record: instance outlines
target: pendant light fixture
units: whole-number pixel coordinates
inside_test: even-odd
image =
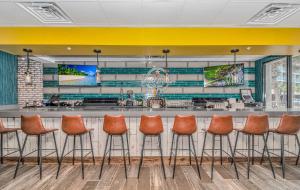
[[[29,54],[33,52],[32,51],[31,49],[23,49],[24,52],[26,52],[27,68],[25,74],[25,84],[28,85],[32,84],[32,78],[30,70],[29,72],[30,65],[30,61]]]
[[[99,49],[94,49],[94,53],[96,53],[97,65],[98,68],[96,74],[96,81],[97,83],[101,83],[101,76],[100,72],[99,59],[99,55],[101,52],[101,50]]]
[[[168,49],[164,49],[161,51],[165,54],[164,58],[165,56],[165,65],[166,63],[165,67],[166,66],[164,70],[165,70],[165,82],[168,83],[170,82],[169,74],[168,65],[168,53],[170,53],[170,50]]]

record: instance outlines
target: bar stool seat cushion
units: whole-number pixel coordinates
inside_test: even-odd
[[[129,130],[125,129],[121,131],[117,130],[113,130],[105,131],[107,133],[111,135],[121,135],[127,132]]]
[[[177,131],[173,129],[172,128],[173,133],[180,135],[190,135],[196,132],[196,129],[192,131]]]
[[[91,128],[86,128],[85,130],[79,131],[74,131],[66,133],[69,135],[80,135],[90,132],[88,131],[92,131],[95,129]]]
[[[250,132],[251,131],[247,131],[243,129],[236,128],[233,130],[238,131],[242,133],[247,134],[253,135],[251,134],[256,135],[260,135],[264,134],[264,133],[252,131]]]
[[[15,132],[21,129],[19,128],[0,128],[0,133],[6,133]]]
[[[296,132],[293,133],[292,131],[292,133],[287,131],[281,131],[277,129],[269,129],[268,132],[276,133],[281,134],[295,135],[298,133]]]
[[[40,134],[44,134],[53,132],[59,130],[57,129],[46,129]]]

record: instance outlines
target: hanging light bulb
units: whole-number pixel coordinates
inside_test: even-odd
[[[97,83],[101,83],[101,76],[99,62],[99,55],[101,52],[101,50],[99,49],[94,49],[94,53],[96,53],[97,63],[98,68],[96,74],[96,81]]]
[[[31,72],[29,70],[30,65],[30,61],[29,54],[33,52],[32,51],[31,49],[23,49],[24,52],[26,52],[27,66],[27,68],[25,74],[25,84],[28,85],[32,84],[32,79]]]
[[[168,49],[163,49],[163,51],[162,51],[165,55],[165,60],[166,68],[164,69],[165,71],[165,82],[168,83],[170,82],[169,74],[168,65],[168,53],[170,53],[170,50]]]

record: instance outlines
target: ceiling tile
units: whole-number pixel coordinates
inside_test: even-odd
[[[125,26],[125,25],[130,26],[140,25],[142,22],[141,14],[142,16],[141,2],[118,2],[112,1],[114,2],[101,2],[101,5],[107,18],[110,25],[114,25]]]
[[[57,2],[57,3],[73,21],[74,26],[75,25],[107,25],[107,23],[105,15],[102,8],[101,7],[99,2],[90,2],[92,1],[84,2],[75,2],[59,1],[61,2]]]
[[[143,16],[142,14],[143,21],[143,25],[153,25],[157,26],[162,25],[169,26],[178,23],[179,17],[181,12],[182,12],[184,4],[183,2],[168,2],[162,1],[164,2],[143,2],[142,5]]]
[[[0,25],[4,26],[29,25],[43,25],[38,20],[26,11],[19,6],[14,2],[2,2],[4,1],[0,2]]]
[[[247,21],[266,6],[266,5],[270,4],[266,2],[229,2],[224,8],[217,16],[214,22],[213,21],[213,25],[228,26],[243,26],[247,25]]]

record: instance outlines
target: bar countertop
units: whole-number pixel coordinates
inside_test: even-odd
[[[84,117],[102,117],[106,114],[110,114],[115,115],[122,114],[126,116],[139,117],[143,114],[153,115],[158,114],[164,117],[173,117],[177,114],[192,114],[198,117],[209,117],[215,114],[225,115],[228,114],[232,115],[235,117],[244,117],[250,114],[267,114],[271,117],[278,117],[285,113],[290,114],[296,115],[300,114],[300,109],[271,108],[254,108],[236,109],[232,110],[230,109],[226,110],[216,109],[204,109],[192,107],[186,108],[162,108],[158,109],[144,108],[136,108],[108,107],[92,107],[82,108],[50,107],[46,107],[42,108],[34,108],[18,109],[14,109],[0,110],[0,117],[19,117],[22,115],[30,115],[39,114],[43,117],[53,118],[60,117],[65,114],[66,115],[81,115]]]

